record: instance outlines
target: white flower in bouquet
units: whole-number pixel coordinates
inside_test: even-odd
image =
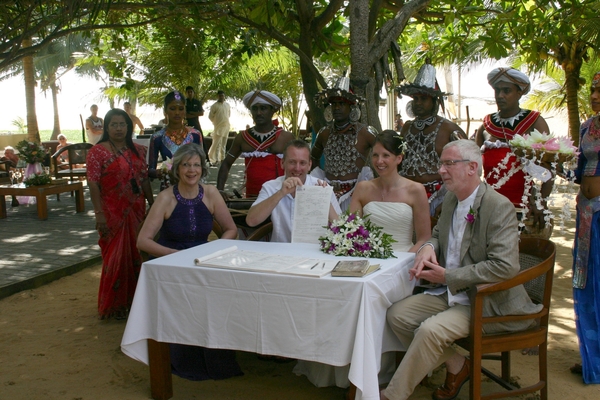
[[[373,224],[368,219],[368,215],[363,218],[354,213],[345,212],[336,220],[328,224],[326,234],[319,238],[321,250],[326,253],[333,254],[337,256],[348,256],[378,258],[385,258],[394,257],[391,244],[396,241],[388,234],[382,232],[382,228]]]

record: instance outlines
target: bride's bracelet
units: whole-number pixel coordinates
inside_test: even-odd
[[[419,249],[417,250],[416,255],[418,255],[421,250],[426,246],[431,246],[434,251],[435,251],[435,247],[434,247],[433,243],[429,242],[427,242],[422,245],[421,245]]]

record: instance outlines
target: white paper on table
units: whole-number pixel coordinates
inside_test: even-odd
[[[230,248],[195,260],[195,264],[199,266],[222,268],[248,271],[273,273],[317,277],[328,275],[338,261],[333,260],[326,260],[296,256],[282,255],[244,250],[231,251]]]
[[[328,219],[333,187],[329,186],[324,187],[320,186],[301,186],[296,188],[294,212],[292,235],[291,243],[314,243],[318,244],[318,237],[323,235],[326,231],[325,227],[328,223]]]

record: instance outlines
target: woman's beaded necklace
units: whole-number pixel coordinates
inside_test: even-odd
[[[185,126],[177,130],[166,130],[165,134],[173,143],[177,145],[181,145],[187,136],[187,130]]]

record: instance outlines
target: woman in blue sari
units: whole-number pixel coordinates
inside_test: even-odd
[[[592,108],[596,115],[582,124],[580,131],[580,153],[576,173],[576,183],[580,183],[580,188],[577,198],[577,212],[576,231],[573,256],[573,289],[576,326],[582,363],[570,368],[575,373],[582,373],[584,383],[600,383],[600,216],[600,71],[594,75],[591,87],[590,99]]]

